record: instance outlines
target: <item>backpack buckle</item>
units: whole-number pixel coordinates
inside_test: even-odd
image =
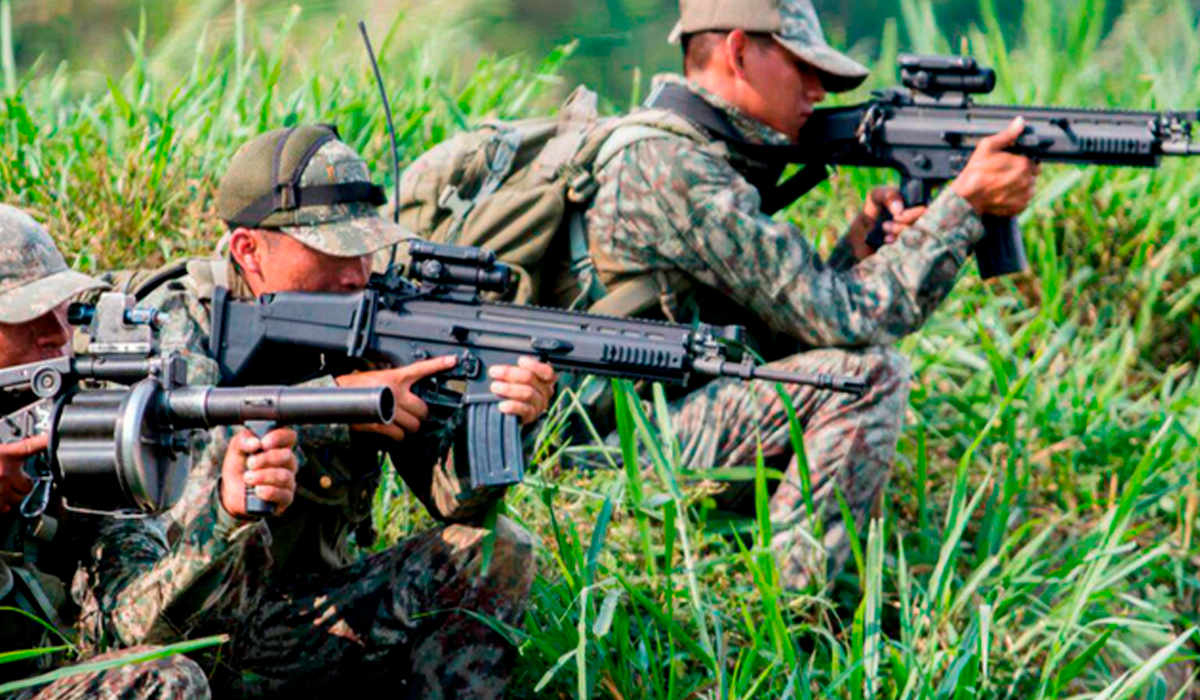
[[[584,168],[573,174],[569,174],[568,187],[568,199],[575,204],[584,204],[590,201],[595,195],[598,190],[598,184],[592,174]]]
[[[451,212],[453,218],[460,221],[465,219],[472,209],[474,205],[473,201],[462,198],[459,193],[459,189],[452,185],[448,185],[443,189],[438,198],[437,204],[439,209],[445,210]]]

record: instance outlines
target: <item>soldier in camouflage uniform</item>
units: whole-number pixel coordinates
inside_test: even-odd
[[[586,213],[586,252],[610,299],[629,281],[655,280],[657,297],[649,314],[681,321],[747,325],[759,352],[777,369],[857,375],[871,384],[861,398],[795,386],[786,390],[803,426],[813,496],[824,523],[824,547],[814,546],[801,493],[800,465],[790,442],[787,411],[772,386],[718,380],[671,404],[673,424],[687,468],[754,464],[759,442],[769,464],[786,472],[771,501],[775,549],[785,584],[802,589],[821,565],[838,572],[849,555],[846,526],[833,499],[834,484],[842,489],[860,525],[886,482],[907,404],[911,369],[903,357],[887,346],[920,327],[947,294],[983,231],[980,214],[1015,215],[1026,207],[1033,193],[1038,166],[1003,151],[1020,134],[1021,124],[983,142],[962,174],[927,209],[906,209],[898,190],[875,191],[832,254],[824,259],[795,226],[763,214],[763,188],[775,185],[780,174],[715,140],[707,144],[682,135],[700,128],[675,112],[645,122],[683,120],[679,127],[625,139],[628,146],[609,159],[602,153],[596,177],[599,191]],[[867,69],[827,45],[810,0],[682,0],[682,20],[672,36],[684,44],[686,76],[659,76],[652,102],[661,90],[682,88],[727,120],[745,142],[777,145],[795,143],[812,109],[830,91],[850,90],[866,79]],[[888,243],[875,252],[864,241],[885,208],[895,219],[883,225]],[[606,309],[625,314],[617,303]]]
[[[128,522],[107,529],[95,550],[95,566],[75,584],[89,599],[82,618],[90,637],[132,644],[229,631],[234,640],[214,664],[214,693],[251,697],[365,697],[371,691],[416,698],[492,698],[502,696],[516,648],[493,626],[519,626],[533,577],[533,541],[524,529],[500,515],[493,530],[480,526],[503,495],[496,491],[469,493],[460,488],[452,465],[434,466],[445,447],[445,430],[410,389],[414,381],[454,366],[454,358],[439,358],[405,367],[313,380],[309,386],[388,385],[398,397],[396,422],[353,432],[343,425],[301,430],[298,499],[286,512],[262,521],[241,520],[215,499],[223,487],[211,456],[195,466],[187,494],[159,529]],[[383,192],[371,184],[366,163],[328,127],[304,126],[265,133],[239,150],[222,182],[217,200],[222,219],[231,227],[227,256],[187,262],[161,274],[145,302],[171,314],[161,345],[186,355],[193,382],[213,382],[219,377],[207,347],[213,289],[222,285],[241,298],[276,291],[357,291],[366,285],[372,253],[401,241],[401,229],[376,214]],[[351,536],[363,549],[373,546],[372,503],[381,479],[382,451],[441,526],[358,560],[351,551]],[[530,423],[546,410],[557,378],[549,365],[523,360],[520,367],[496,368],[492,390],[506,399],[499,408]],[[212,446],[218,449],[227,436],[217,433]],[[491,559],[486,569],[481,566],[489,543]],[[234,557],[226,555],[235,541],[241,548]]]
[[[65,319],[65,304],[78,294],[105,287],[102,282],[70,270],[48,234],[28,215],[12,206],[0,205],[0,369],[59,357],[67,351],[70,335]],[[36,614],[51,621],[69,620],[71,611],[62,580],[70,577],[83,547],[76,546],[86,531],[86,524],[64,519],[50,542],[24,543],[21,552],[0,551],[0,606],[17,607],[16,594],[21,590],[25,599],[40,601]],[[199,667],[185,657],[129,665],[101,673],[79,674],[44,687],[23,692],[17,697],[40,700],[90,698],[133,700],[208,698],[208,685]],[[46,435],[0,446],[0,549],[4,548],[15,528],[24,527],[16,508],[34,486],[23,466],[26,460],[47,449]],[[40,625],[14,613],[0,613],[0,653],[55,644]],[[5,663],[3,671],[29,675],[45,669]],[[0,416],[20,406],[7,406],[0,399]]]

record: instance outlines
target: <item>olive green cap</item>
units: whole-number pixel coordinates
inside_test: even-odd
[[[83,292],[108,287],[105,283],[69,269],[63,257],[44,228],[26,213],[14,207],[0,204],[0,324],[20,324],[35,320]]]
[[[824,88],[831,92],[843,92],[854,89],[864,82],[869,73],[867,68],[848,56],[832,48],[827,42],[811,0],[680,0],[681,19],[670,36],[671,43],[679,43],[681,36],[710,31],[732,31],[738,29],[751,33],[768,34],[796,56],[821,72]]]
[[[366,162],[337,136],[336,128],[323,125],[306,125],[267,132],[248,142],[237,152],[219,186],[217,200],[219,215],[231,227],[278,229],[315,250],[338,257],[356,257],[371,254],[405,238],[404,229],[379,215],[377,208],[386,201],[382,189],[372,183]]]

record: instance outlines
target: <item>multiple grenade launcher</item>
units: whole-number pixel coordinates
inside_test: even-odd
[[[155,332],[167,319],[160,313],[135,307],[133,297],[105,293],[95,307],[72,305],[69,320],[86,328],[89,339],[87,350],[76,357],[65,357],[0,370],[0,401],[23,407],[0,418],[0,443],[12,443],[41,434],[49,434],[49,447],[44,455],[32,458],[25,468],[36,484],[18,511],[32,529],[38,526],[55,489],[69,509],[127,515],[154,514],[171,507],[181,495],[200,430],[219,426],[248,425],[261,433],[273,425],[376,423],[392,420],[395,401],[389,388],[319,389],[258,386],[238,389],[186,385],[186,363],[179,355],[158,353]]]

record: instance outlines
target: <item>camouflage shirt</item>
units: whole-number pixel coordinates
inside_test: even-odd
[[[984,231],[979,217],[968,203],[947,187],[922,219],[904,233],[899,241],[856,263],[844,239],[826,260],[794,224],[774,220],[761,212],[761,195],[744,174],[754,165],[731,157],[722,144],[707,144],[665,133],[663,138],[645,139],[622,151],[597,173],[599,190],[586,216],[589,246],[602,282],[609,286],[636,275],[684,272],[702,285],[688,295],[716,292],[712,297],[729,300],[763,322],[771,332],[789,337],[808,347],[859,347],[889,344],[919,328],[952,288],[958,273]],[[683,84],[726,114],[747,141],[784,145],[789,140],[691,81],[670,74],[655,80]],[[714,319],[696,311],[709,322],[740,322],[736,319]],[[693,302],[692,310],[710,308]]]
[[[93,640],[116,636],[123,645],[174,639],[209,621],[197,619],[233,585],[251,585],[266,574],[251,569],[270,569],[273,574],[308,574],[335,570],[353,562],[349,536],[357,530],[359,545],[371,535],[371,505],[381,477],[381,443],[351,433],[346,426],[313,426],[299,429],[300,441],[297,498],[284,514],[258,522],[239,521],[228,514],[219,501],[220,470],[232,429],[212,430],[190,474],[188,486],[180,503],[159,519],[106,522],[93,550],[94,565],[76,576],[74,593],[84,609],[82,632]],[[188,261],[186,277],[160,286],[143,303],[166,312],[169,320],[160,335],[162,351],[175,351],[186,357],[190,384],[216,384],[220,374],[208,351],[212,291],[215,285],[228,286],[234,296],[248,297],[249,291],[228,262],[217,259]],[[478,519],[502,494],[494,493],[464,494],[449,465],[435,463],[444,450],[449,427],[430,419],[421,433],[403,442],[403,453],[392,451],[392,460],[411,490],[438,521],[469,522]],[[334,387],[333,378],[325,377],[305,383],[312,387]]]

